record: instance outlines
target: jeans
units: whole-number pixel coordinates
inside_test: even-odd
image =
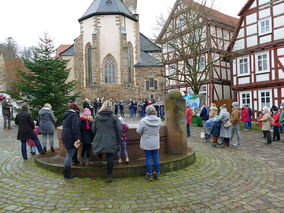
[[[114,154],[106,153],[107,157],[107,176],[111,176],[112,174],[113,167],[114,163]],[[103,160],[102,159],[102,154],[98,154],[99,161]]]
[[[190,124],[187,123],[187,136],[190,137]]]
[[[53,133],[49,134],[44,134],[43,132],[42,136],[43,140],[42,139],[43,145],[43,147],[46,148],[47,146],[47,135],[49,135],[49,139],[50,147],[54,147],[53,146],[54,141],[53,143],[53,138],[54,134]]]
[[[74,155],[76,151],[76,148],[71,148],[73,149],[66,149],[66,156],[64,164],[64,167],[71,167],[72,163],[72,158]]]
[[[21,140],[21,150],[23,158],[27,158],[26,142],[26,140]],[[38,138],[38,137],[34,138],[33,141],[34,141],[39,152],[40,153],[42,153],[43,152],[42,147]]]
[[[157,174],[160,173],[160,166],[159,155],[159,151],[157,150],[144,150],[146,159],[146,170],[148,174],[152,174],[152,158],[153,158],[155,169],[155,171]]]
[[[265,135],[267,140],[267,144],[271,144],[271,136],[270,131],[263,131]]]
[[[119,146],[119,151],[118,149],[117,154],[119,161],[121,158],[121,151],[124,153],[124,157],[127,158],[128,158],[128,155],[126,147],[126,141],[122,141]]]
[[[164,111],[162,110],[160,110],[160,116],[163,121],[164,118]]]
[[[129,108],[130,113],[130,117],[133,117],[134,110],[132,109],[134,108]]]
[[[3,115],[4,121],[4,128],[11,128],[11,121],[10,116]]]
[[[36,153],[36,147],[32,146],[30,146],[30,152],[32,153]]]
[[[245,130],[248,130],[248,126],[249,124],[248,123],[250,122],[244,122],[245,128]]]
[[[98,110],[98,108],[96,107],[94,107],[94,115],[96,115]]]
[[[120,113],[123,118],[124,116],[124,109],[120,109]]]
[[[248,128],[252,128],[252,118],[253,117],[249,116]]]
[[[279,127],[278,126],[274,126],[273,139],[273,141],[279,141],[280,140],[280,136]]]
[[[205,124],[207,120],[202,120],[203,128],[204,133],[207,134],[208,134],[208,130],[209,129],[205,128]]]
[[[230,141],[232,142],[234,135],[235,133],[237,137],[237,143],[236,144],[240,145],[240,124],[233,124],[232,129]]]
[[[86,151],[86,158],[90,158],[90,152],[92,145],[87,143],[83,143],[83,147],[81,153],[81,158],[84,158],[85,154]]]

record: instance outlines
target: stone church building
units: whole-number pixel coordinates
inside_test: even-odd
[[[64,45],[57,48],[57,53],[61,58],[69,60],[68,68],[71,69],[69,80],[78,80],[78,89],[82,92],[82,96],[90,98],[96,97],[100,97],[126,100],[130,98],[152,98],[156,99],[164,97],[165,80],[158,75],[165,69],[160,61],[161,55],[161,49],[139,31],[139,16],[136,12],[137,6],[137,0],[94,0],[83,16],[78,20],[80,25],[80,35],[74,40],[74,44],[69,46]]]

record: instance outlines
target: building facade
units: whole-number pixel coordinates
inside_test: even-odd
[[[69,80],[77,80],[79,89],[82,93],[82,95],[89,98],[98,97],[117,99],[142,98],[152,98],[156,99],[164,97],[164,79],[159,76],[163,69],[162,63],[153,56],[156,54],[161,54],[161,49],[139,31],[139,16],[136,14],[137,0],[127,0],[123,1],[119,0],[94,0],[91,5],[85,13],[79,20],[80,26],[80,35],[74,40],[74,44],[64,51],[59,54],[63,59],[69,60],[68,68],[71,69]]]
[[[208,20],[207,24],[203,26],[203,32],[209,38],[203,42],[198,62],[198,63],[193,66],[199,66],[200,72],[208,72],[206,79],[207,81],[200,89],[200,94],[202,94],[206,97],[205,101],[208,105],[216,100],[225,99],[231,99],[232,95],[231,80],[232,82],[231,69],[231,65],[229,61],[222,61],[222,53],[225,52],[228,47],[236,29],[238,23],[238,19],[219,12],[213,9],[197,3],[191,0],[177,0],[157,40],[162,46],[163,56],[163,61],[165,65],[165,72],[167,76],[171,75],[178,70],[187,73],[188,71],[188,66],[186,66],[186,59],[190,65],[194,64],[192,55],[194,50],[190,49],[190,46],[184,45],[178,50],[170,45],[170,42],[174,42],[179,38],[184,37],[181,43],[186,44],[186,36],[191,34],[196,29],[190,29],[188,28],[191,24],[182,20],[185,15],[191,16],[196,11],[204,14],[204,18]],[[166,90],[168,91],[179,89],[185,95],[193,94],[191,86],[187,83],[173,80],[168,80],[166,84]],[[176,51],[182,51],[188,53],[185,59],[177,54]],[[174,35],[173,35],[172,31],[179,32]],[[212,62],[212,66],[208,66],[206,65]]]
[[[229,48],[233,55],[232,65],[233,85],[233,90],[235,95],[235,99],[239,101],[240,105],[248,105],[253,109],[255,119],[259,116],[258,112],[265,106],[272,107],[273,105],[278,106],[284,101],[284,0],[248,0],[248,1],[239,13],[240,21],[235,38],[232,42]]]

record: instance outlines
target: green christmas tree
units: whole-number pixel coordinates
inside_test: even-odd
[[[68,103],[76,98],[79,94],[75,92],[75,88],[77,81],[66,81],[69,75],[70,69],[67,69],[67,65],[68,61],[59,59],[60,58],[55,57],[55,51],[53,42],[47,34],[44,34],[44,38],[40,38],[39,46],[35,48],[33,57],[27,59],[23,59],[25,65],[28,71],[18,71],[21,77],[21,80],[15,84],[20,94],[17,98],[19,103],[25,102],[29,104],[32,115],[36,121],[38,118],[38,113],[45,103],[50,103],[55,116],[57,120],[57,125],[62,124],[62,117],[64,112],[67,108]]]

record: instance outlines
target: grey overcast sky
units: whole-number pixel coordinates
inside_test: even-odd
[[[79,35],[80,26],[77,20],[82,16],[94,0],[11,0],[0,0],[0,42],[4,42],[7,37],[12,37],[21,47],[36,46],[39,40],[38,38],[43,35],[44,32],[48,32],[50,36],[54,39],[55,47],[57,47],[61,44],[72,44],[74,39]],[[172,8],[176,0],[138,0],[138,12],[140,16],[140,31],[148,37],[153,37],[157,18],[162,15],[167,18],[169,14],[170,8]],[[235,17],[247,1],[248,0],[215,0],[214,8],[222,12]]]

